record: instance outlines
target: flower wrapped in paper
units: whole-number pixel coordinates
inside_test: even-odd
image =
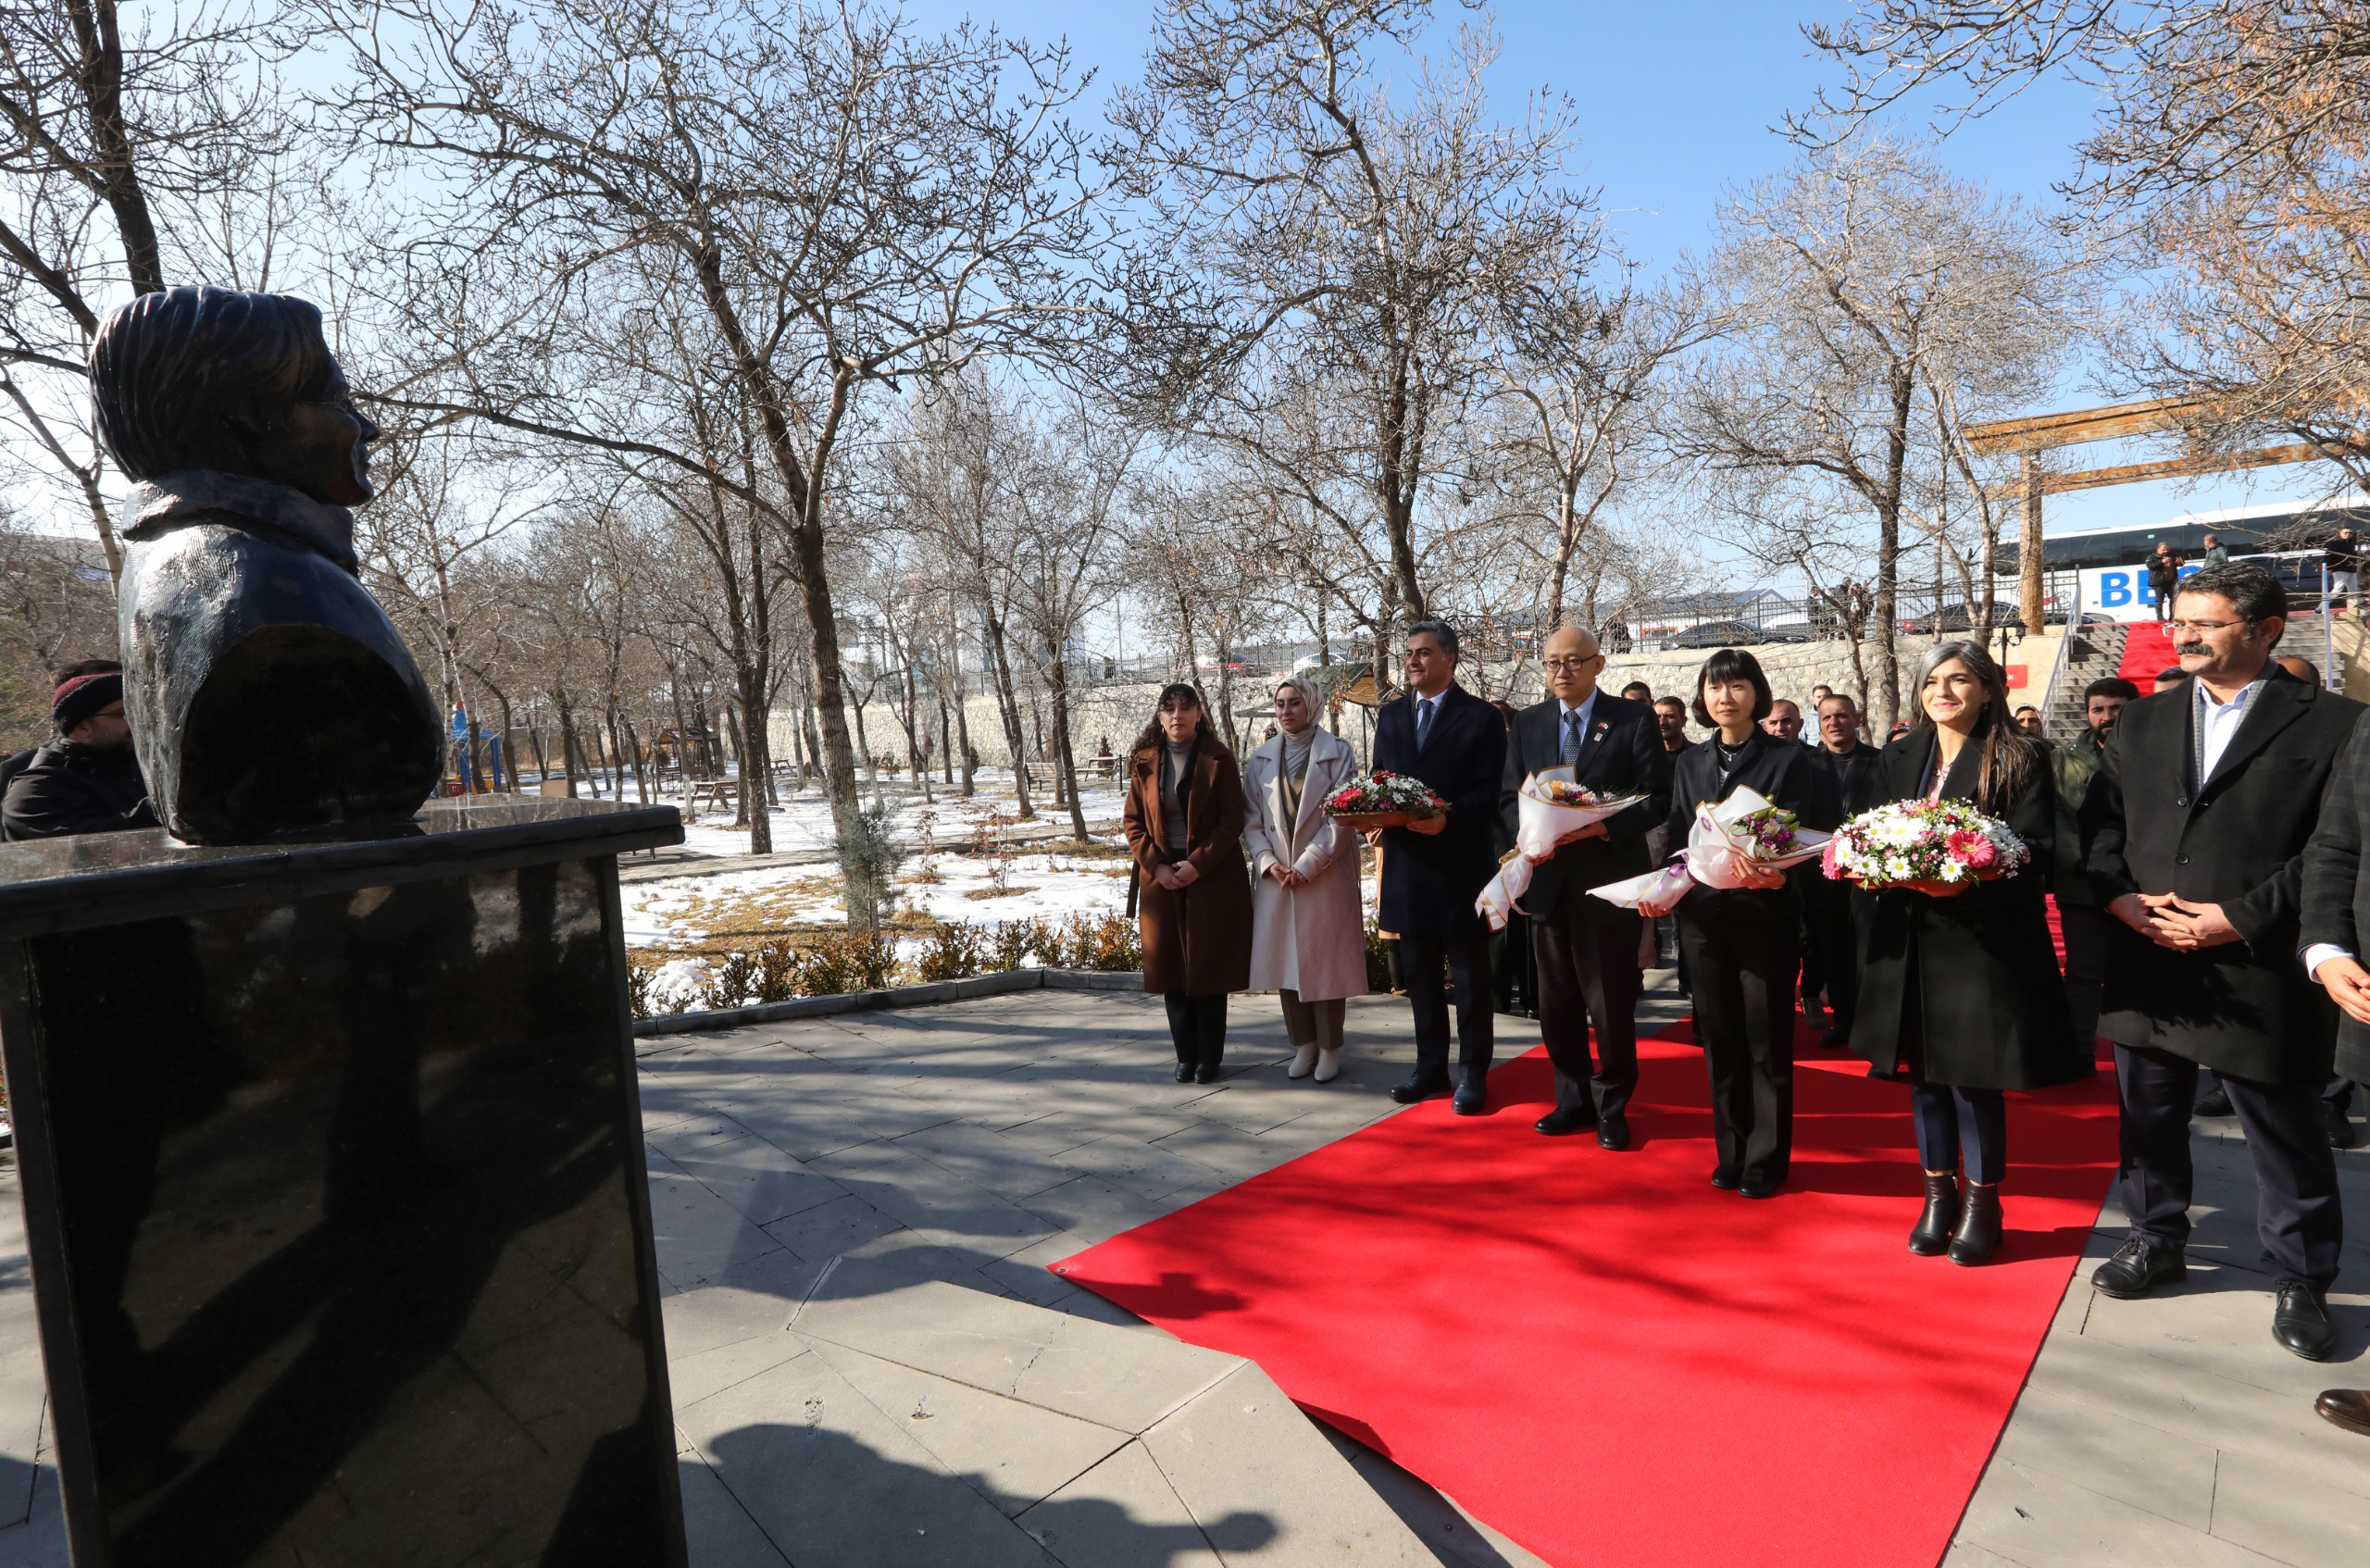
[[[1829,878],[1854,880],[1866,889],[1907,888],[1932,893],[1952,893],[1978,882],[2012,876],[2030,861],[2029,850],[2021,838],[2001,822],[1982,815],[1964,801],[1944,800],[1888,803],[1852,818],[1833,836],[1823,853],[1823,870]]]
[[[1562,837],[1620,814],[1644,798],[1640,793],[1603,797],[1576,783],[1572,767],[1546,769],[1527,778],[1517,791],[1517,819],[1515,848],[1502,858],[1500,870],[1477,900],[1476,907],[1493,930],[1503,928],[1531,882],[1536,865],[1553,856]]]
[[[1642,901],[1667,906],[1693,882],[1723,890],[1744,886],[1740,868],[1747,865],[1763,869],[1784,869],[1821,854],[1831,836],[1802,827],[1797,816],[1748,788],[1739,788],[1725,802],[1700,803],[1684,852],[1659,872],[1591,889],[1589,893],[1622,907],[1636,908]]]

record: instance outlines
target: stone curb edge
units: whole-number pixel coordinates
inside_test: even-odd
[[[1040,989],[1141,991],[1143,983],[1141,971],[1112,972],[1039,968],[1004,971],[964,978],[787,1001],[732,1009],[693,1012],[633,1021],[636,1039],[850,1013],[923,1006]]]

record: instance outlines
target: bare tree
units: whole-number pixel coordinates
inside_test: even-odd
[[[391,157],[434,171],[401,260],[433,283],[412,302],[415,326],[432,329],[468,392],[426,399],[443,410],[666,465],[720,486],[777,529],[808,631],[826,785],[842,843],[862,831],[830,559],[836,450],[864,389],[903,376],[942,376],[985,354],[1068,353],[1072,306],[1085,286],[1075,267],[1094,241],[1093,199],[1078,137],[1061,118],[1079,89],[1065,55],[967,29],[934,40],[867,5],[780,8],[751,0],[550,0],[529,16],[428,0],[347,0],[331,12],[353,53],[354,85],[335,96],[343,122]],[[684,278],[755,428],[768,482],[715,471],[674,432],[605,402],[599,386],[568,380],[567,323],[642,260]]]
[[[1145,214],[1120,278],[1129,317],[1124,390],[1135,404],[1263,466],[1373,565],[1357,598],[1380,601],[1383,620],[1435,610],[1418,515],[1427,488],[1453,463],[1456,405],[1470,379],[1458,349],[1480,336],[1488,304],[1540,276],[1570,268],[1594,241],[1593,205],[1564,182],[1571,106],[1540,95],[1512,126],[1489,119],[1483,80],[1497,43],[1480,30],[1464,31],[1444,60],[1422,65],[1403,99],[1380,85],[1389,56],[1412,43],[1429,15],[1424,0],[1198,0],[1163,12],[1142,85],[1115,95],[1116,156]]]
[[[1642,291],[1627,282],[1606,292],[1590,285],[1586,274],[1574,271],[1501,305],[1502,351],[1478,362],[1503,416],[1498,433],[1518,494],[1546,501],[1532,515],[1548,526],[1543,559],[1546,590],[1540,625],[1552,628],[1565,621],[1566,591],[1575,561],[1597,519],[1653,441],[1664,412],[1661,399],[1681,357],[1705,342],[1716,328],[1699,286],[1684,275],[1663,288]]]
[[[63,484],[86,514],[111,576],[120,574],[120,553],[109,516],[103,454],[84,421],[83,364],[100,319],[123,294],[155,292],[176,280],[220,280],[228,256],[253,258],[260,286],[275,223],[244,207],[244,198],[275,177],[293,138],[277,95],[277,68],[303,41],[292,10],[268,0],[206,0],[165,13],[125,18],[115,0],[20,0],[0,11],[0,418],[22,432],[27,444],[6,449],[27,475]],[[204,215],[238,210],[229,246],[217,246]],[[213,263],[206,271],[192,266],[193,253]]]
[[[1815,152],[1785,180],[1759,181],[1724,207],[1710,277],[1728,328],[1720,346],[1696,371],[1674,445],[1707,470],[1751,489],[1784,479],[1826,488],[1836,508],[1863,508],[1874,533],[1875,701],[1888,726],[1899,713],[1898,603],[1903,522],[1915,527],[1917,492],[1937,488],[1952,436],[1932,429],[1934,416],[2021,400],[2061,355],[2070,331],[2074,272],[2031,214],[1951,176],[1915,148],[1882,141]],[[1935,385],[1950,389],[1944,401],[1925,395]]]

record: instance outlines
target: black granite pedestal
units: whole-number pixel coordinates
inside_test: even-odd
[[[682,1567],[683,1537],[628,1016],[615,855],[681,839],[675,811],[538,800],[428,807],[405,838],[260,849],[185,847],[152,831],[0,846],[0,1017],[68,1529],[77,1568]]]

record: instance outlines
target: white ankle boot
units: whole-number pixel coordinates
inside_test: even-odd
[[[1317,1064],[1315,1071],[1315,1081],[1321,1083],[1329,1082],[1339,1076],[1341,1070],[1341,1048],[1337,1047],[1317,1051]]]
[[[1288,1068],[1288,1078],[1298,1079],[1309,1076],[1317,1058],[1319,1050],[1314,1044],[1298,1046]]]

